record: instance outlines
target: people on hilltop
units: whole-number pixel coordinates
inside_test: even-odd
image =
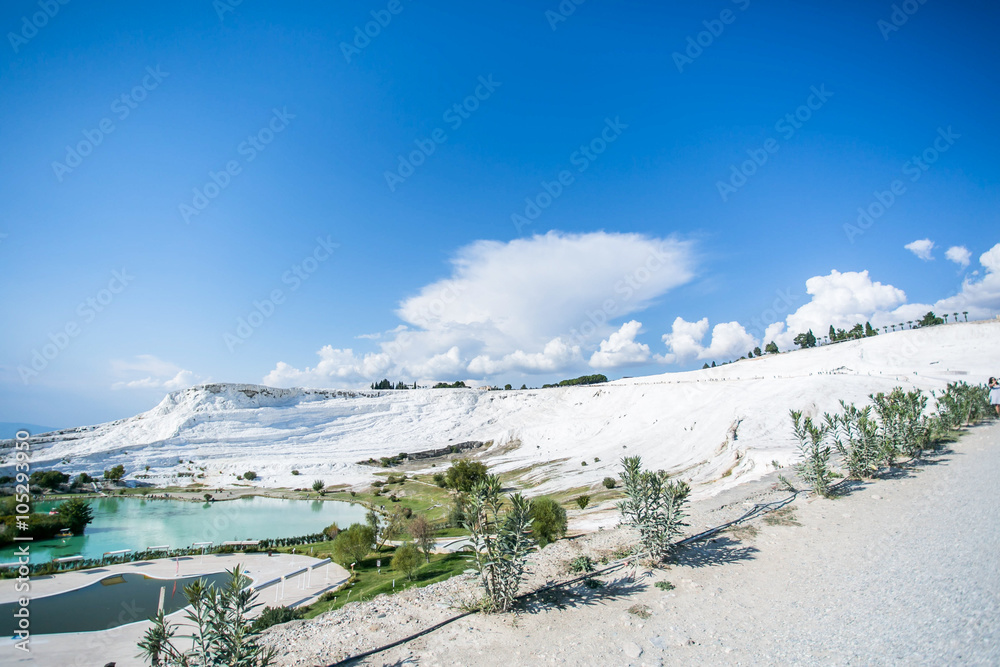
[[[1000,383],[995,377],[991,377],[988,382],[990,401],[996,412],[997,416],[1000,416]]]

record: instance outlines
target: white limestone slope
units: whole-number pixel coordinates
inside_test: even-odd
[[[156,408],[129,419],[42,436],[34,447],[32,467],[94,473],[121,462],[131,477],[148,474],[153,483],[183,483],[196,478],[173,476],[182,471],[206,475],[196,480],[212,487],[233,485],[237,475],[251,469],[259,475],[256,486],[308,486],[319,477],[329,484],[371,481],[374,469],[355,464],[364,459],[437,448],[466,440],[494,441],[483,457],[494,471],[520,470],[533,495],[597,484],[607,475],[617,475],[620,456],[640,454],[649,466],[672,471],[693,482],[696,495],[708,494],[765,474],[773,460],[786,464],[796,457],[788,412],[798,408],[813,416],[837,409],[837,400],[866,403],[868,394],[899,386],[933,391],[958,380],[979,383],[1000,372],[1000,321],[938,326],[738,362],[718,368],[621,380],[601,385],[520,391],[432,390],[353,392],[268,388],[255,385],[206,385],[168,394]],[[11,468],[9,456],[0,473]]]

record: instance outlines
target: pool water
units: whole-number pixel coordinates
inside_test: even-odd
[[[231,575],[226,572],[171,580],[154,579],[139,573],[127,573],[112,575],[73,591],[32,599],[29,606],[30,616],[30,630],[32,635],[103,630],[134,622],[148,620],[157,613],[161,588],[164,589],[164,612],[168,614],[186,607],[188,602],[184,594],[184,587],[200,578],[219,588],[224,587]],[[17,620],[13,614],[19,607],[17,602],[0,604],[0,636],[11,637],[17,628]]]
[[[206,503],[164,499],[126,498],[100,498],[89,501],[94,513],[94,520],[86,529],[84,535],[29,543],[31,563],[45,562],[55,558],[80,555],[86,558],[100,558],[104,553],[124,549],[139,551],[151,547],[185,548],[199,542],[221,543],[225,541],[297,537],[320,532],[334,522],[343,527],[364,522],[365,509],[360,505],[336,501],[290,500],[249,496],[231,500]],[[0,548],[0,564],[17,561],[15,546]],[[58,502],[35,503],[34,512],[46,512],[56,506]]]

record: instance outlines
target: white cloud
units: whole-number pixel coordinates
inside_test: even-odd
[[[123,379],[112,384],[112,389],[150,389],[172,391],[186,388],[208,380],[195,375],[192,371],[183,369],[175,364],[160,359],[153,355],[137,355],[132,361],[116,360],[111,361],[112,370],[115,375],[126,378],[132,375],[132,379]]]
[[[570,345],[560,337],[548,342],[542,352],[529,354],[520,349],[497,360],[492,359],[487,355],[481,355],[474,358],[468,363],[468,372],[474,376],[489,376],[505,372],[516,371],[530,374],[556,372],[572,365],[580,361],[580,347]]]
[[[952,246],[946,251],[945,255],[948,260],[960,265],[960,266],[964,268],[969,266],[971,258],[971,253],[965,246]]]
[[[452,275],[423,287],[415,295],[402,301],[396,313],[405,324],[385,334],[377,343],[389,361],[380,373],[419,380],[464,379],[465,372],[477,377],[511,371],[556,373],[584,363],[581,349],[593,348],[616,331],[608,322],[645,309],[666,292],[693,279],[695,260],[691,242],[640,235],[599,232],[584,234],[550,233],[508,242],[478,241],[460,249],[452,260]],[[267,376],[264,382],[284,385],[302,380],[332,382],[363,378],[364,363],[355,356],[328,354],[328,364],[322,353],[318,366],[301,371],[281,362]]]
[[[904,248],[911,251],[915,255],[922,260],[927,261],[933,260],[932,251],[936,244],[929,239],[923,239],[919,240],[916,240],[904,246]]]
[[[662,339],[668,349],[668,353],[657,359],[661,361],[683,363],[692,359],[728,361],[743,356],[760,343],[737,322],[719,323],[712,328],[711,340],[708,346],[703,346],[702,341],[708,330],[709,322],[706,317],[696,322],[688,322],[679,317],[674,320],[671,333],[662,335]]]
[[[831,324],[836,328],[850,329],[855,324],[868,321],[878,327],[919,319],[930,310],[939,315],[968,312],[970,320],[992,317],[1000,308],[1000,244],[996,244],[978,258],[983,270],[982,278],[975,274],[966,278],[958,294],[930,303],[907,303],[905,293],[896,287],[872,281],[867,271],[841,273],[833,270],[830,275],[810,278],[806,283],[807,291],[813,299],[788,316],[784,323],[774,323],[768,327],[764,340],[772,340],[772,333],[778,332],[773,338],[782,349],[793,347],[792,340],[796,334],[811,330],[819,337],[824,336]]]
[[[262,383],[273,386],[298,386],[316,388],[328,387],[338,383],[353,383],[385,375],[392,365],[388,355],[381,353],[370,353],[359,357],[350,349],[337,349],[327,344],[318,353],[320,360],[315,367],[299,370],[284,362],[280,362],[264,378]]]
[[[642,324],[636,320],[632,320],[623,324],[620,329],[601,342],[598,350],[593,353],[589,362],[592,367],[604,369],[616,368],[622,366],[639,364],[648,361],[650,357],[650,349],[648,345],[636,342],[635,337],[640,331]]]

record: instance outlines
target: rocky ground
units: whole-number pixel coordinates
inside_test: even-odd
[[[786,510],[682,551],[676,563],[662,570],[621,571],[598,578],[606,584],[596,590],[580,584],[526,603],[511,615],[471,615],[425,636],[357,663],[364,665],[464,665],[861,664],[999,664],[1000,655],[1000,574],[997,567],[1000,520],[995,481],[1000,477],[1000,424],[974,428],[948,451],[884,479],[853,486],[847,494],[832,500],[801,496]],[[476,579],[468,574],[434,586],[352,605],[310,621],[290,623],[267,632],[267,641],[281,650],[281,665],[325,665],[406,636],[460,613],[477,596]],[[628,532],[616,528],[556,543],[535,555],[525,590],[568,577],[567,564],[574,556],[609,557],[631,541]],[[754,504],[788,496],[767,478],[693,505],[690,532],[737,517]],[[653,585],[667,581],[675,587],[667,592]]]

